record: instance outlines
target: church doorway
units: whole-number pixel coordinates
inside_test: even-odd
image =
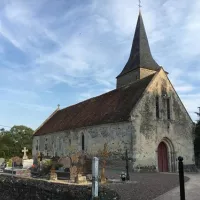
[[[159,172],[167,172],[169,171],[168,166],[168,152],[167,145],[163,142],[161,142],[158,147],[158,166]]]

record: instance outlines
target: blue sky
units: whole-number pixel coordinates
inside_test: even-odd
[[[0,103],[0,124],[10,126],[22,124],[36,129],[56,108],[59,103],[62,108],[114,89],[116,82],[115,78],[120,72],[128,60],[138,14],[138,0],[132,0],[56,0],[0,0],[0,7],[0,90],[1,94]],[[200,0],[193,0],[193,4],[186,0],[179,1],[170,0],[142,0],[142,13],[152,53],[156,61],[169,73],[169,77],[192,118],[196,120],[195,112],[200,104],[200,58],[200,12]]]

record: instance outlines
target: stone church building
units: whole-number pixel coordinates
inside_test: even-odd
[[[193,133],[193,122],[182,102],[169,79],[168,74],[153,58],[150,49],[141,13],[139,13],[137,24],[131,50],[130,56],[125,66],[116,79],[116,89],[101,95],[62,109],[58,107],[34,133],[32,151],[34,156],[39,151],[48,156],[66,156],[78,151],[84,151],[90,156],[99,156],[106,143],[109,152],[110,166],[126,166],[122,158],[127,148],[131,160],[130,163],[134,171],[147,170],[153,170],[161,172],[166,171],[173,172],[177,171],[177,156],[183,156],[185,167],[194,166]]]

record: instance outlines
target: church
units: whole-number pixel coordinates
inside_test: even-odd
[[[116,89],[108,92],[101,95],[70,106],[63,109],[57,108],[34,133],[32,149],[33,157],[39,151],[46,156],[68,156],[73,153],[82,151],[92,158],[94,156],[98,157],[106,144],[109,154],[109,165],[113,168],[126,165],[122,158],[127,148],[130,159],[130,164],[133,171],[177,172],[177,157],[181,155],[184,159],[184,165],[189,168],[194,166],[193,133],[193,122],[168,77],[168,72],[156,62],[152,56],[141,13],[140,11],[138,18],[129,59],[119,75],[116,78]]]

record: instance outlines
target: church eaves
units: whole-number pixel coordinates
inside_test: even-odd
[[[141,12],[139,12],[138,20],[137,23],[135,33],[133,40],[131,51],[129,59],[121,73],[119,74],[117,78],[135,69],[140,68],[145,68],[151,70],[157,71],[161,68],[160,67],[153,58],[151,52],[149,45],[147,36],[144,25],[142,17]]]
[[[44,135],[46,134],[69,130],[91,126],[110,123],[116,123],[120,122],[129,121],[131,111],[140,99],[143,93],[155,75],[154,74],[142,79],[137,81],[127,86],[116,89],[109,92],[93,98],[87,100],[60,110],[57,110],[54,115],[50,117],[35,131],[34,136]]]

